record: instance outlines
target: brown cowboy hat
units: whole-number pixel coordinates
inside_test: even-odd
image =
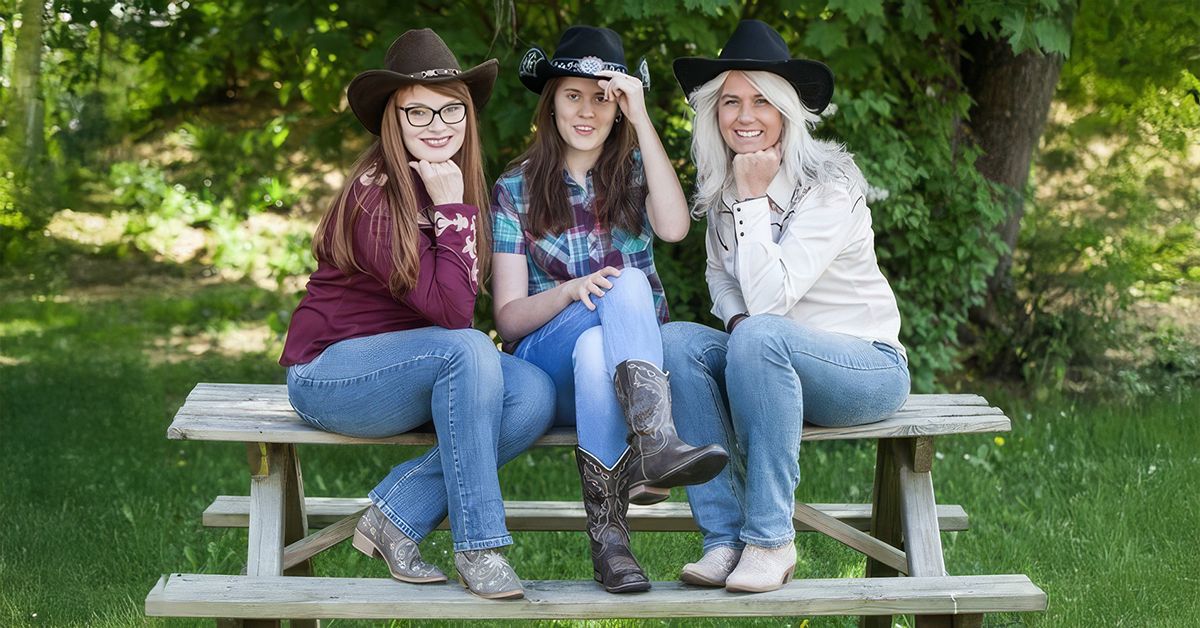
[[[458,60],[440,37],[432,29],[407,30],[391,44],[385,57],[384,68],[362,72],[351,81],[347,89],[347,99],[352,110],[364,127],[373,134],[380,135],[383,113],[389,99],[395,90],[408,85],[442,83],[460,80],[467,85],[477,110],[489,100],[498,70],[498,60],[490,59],[466,71],[462,71]]]

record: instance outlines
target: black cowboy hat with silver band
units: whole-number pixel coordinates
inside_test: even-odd
[[[590,26],[572,26],[565,31],[560,38],[553,58],[548,58],[542,49],[535,47],[530,49],[522,59],[519,70],[519,79],[529,90],[540,94],[549,79],[561,77],[574,77],[604,79],[598,72],[608,70],[628,74],[623,46],[619,35],[610,29]],[[650,83],[648,68],[644,58],[638,66],[638,76],[641,80],[644,88],[648,88]]]
[[[482,108],[489,98],[498,72],[498,61],[492,58],[464,72],[454,54],[437,34],[430,29],[413,29],[401,34],[390,46],[385,57],[384,69],[370,70],[361,73],[352,80],[347,89],[347,99],[352,110],[366,129],[376,135],[380,134],[383,114],[389,98],[395,90],[408,85],[442,83],[456,80],[464,82],[469,90],[476,109]]]
[[[827,107],[832,97],[835,77],[829,67],[817,61],[793,58],[783,37],[770,26],[758,20],[742,20],[717,58],[687,57],[674,59],[673,66],[675,75],[686,95],[690,96],[693,91],[722,73],[731,70],[759,70],[774,73],[789,81],[796,89],[804,106],[818,114]]]

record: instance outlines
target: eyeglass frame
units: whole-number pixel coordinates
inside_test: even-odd
[[[409,124],[415,128],[425,128],[432,124],[435,117],[441,119],[443,123],[447,125],[458,124],[464,121],[467,116],[467,110],[468,104],[456,101],[447,104],[437,109],[424,105],[414,105],[400,108],[405,114],[405,118]],[[410,110],[426,109],[432,112],[429,122],[423,125],[414,124],[411,118]],[[444,109],[459,106],[463,107],[463,118],[454,122],[447,121],[441,114]]]

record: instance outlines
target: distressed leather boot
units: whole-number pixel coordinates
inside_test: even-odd
[[[668,376],[652,363],[640,360],[628,360],[616,365],[614,381],[618,400],[624,412],[630,431],[628,441],[634,455],[630,465],[630,502],[637,504],[652,504],[667,498],[669,487],[702,484],[716,476],[728,461],[728,453],[719,445],[693,447],[679,438],[673,422]]]
[[[583,489],[583,502],[587,516],[586,531],[589,538],[595,579],[610,593],[623,593],[649,590],[651,584],[629,547],[629,532],[626,519],[629,501],[627,496],[629,477],[626,470],[632,454],[628,449],[612,469],[606,469],[600,461],[582,448],[576,448],[576,457]]]

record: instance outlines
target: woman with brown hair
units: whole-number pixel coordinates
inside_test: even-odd
[[[463,72],[453,54],[432,30],[404,32],[389,48],[385,69],[360,73],[348,87],[348,101],[363,126],[380,138],[357,160],[343,189],[319,223],[312,246],[318,265],[291,320],[281,363],[288,368],[288,396],[297,413],[315,428],[362,438],[380,438],[408,432],[432,421],[438,443],[424,455],[396,466],[370,494],[372,504],[358,524],[352,545],[368,555],[383,557],[393,578],[413,583],[444,582],[447,576],[422,559],[416,545],[449,515],[458,578],[475,594],[489,598],[522,597],[521,583],[497,548],[510,544],[496,469],[531,445],[549,426],[553,417],[553,389],[547,376],[525,362],[499,353],[487,335],[470,327],[481,273],[486,276],[490,247],[489,221],[477,219],[487,200],[476,115],[490,95],[498,65],[494,59]]]
[[[640,80],[627,74],[621,39],[610,29],[576,26],[563,33],[553,59],[534,47],[521,62],[520,80],[539,96],[533,144],[496,183],[492,201],[495,273],[493,283],[496,326],[516,355],[548,372],[556,386],[558,424],[575,425],[579,444],[576,455],[581,476],[595,578],[611,593],[645,591],[651,585],[631,552],[625,517],[629,503],[654,503],[668,497],[670,487],[706,482],[723,467],[728,456],[720,446],[692,447],[676,436],[658,326],[667,320],[666,299],[653,262],[652,236],[678,242],[690,227],[686,199],[647,112],[642,91],[649,79],[643,61]]]

